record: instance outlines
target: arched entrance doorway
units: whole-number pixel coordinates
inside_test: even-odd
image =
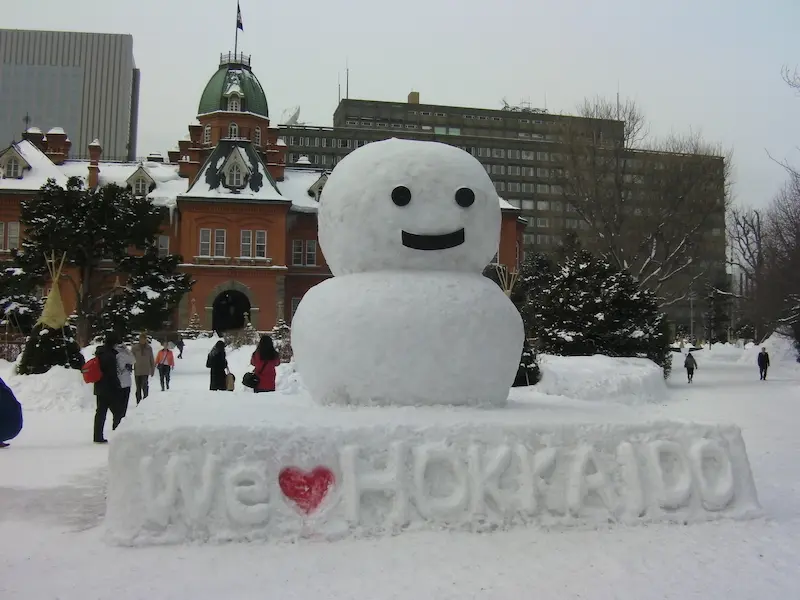
[[[212,329],[218,333],[243,328],[245,324],[245,315],[250,313],[251,307],[249,299],[243,292],[236,290],[225,290],[218,295],[213,302],[212,313]]]

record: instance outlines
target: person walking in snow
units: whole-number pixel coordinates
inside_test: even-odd
[[[269,335],[263,335],[260,339],[259,343],[254,353],[252,354],[250,363],[254,368],[254,373],[257,378],[257,383],[253,389],[255,393],[275,391],[276,379],[276,369],[280,363],[280,358],[278,353],[275,349],[272,339]]]
[[[760,374],[760,380],[766,380],[767,376],[767,372],[770,365],[769,355],[765,347],[763,347],[757,357],[757,363],[759,368]]]
[[[690,350],[684,362],[684,366],[687,371],[687,375],[688,383],[692,383],[695,369],[698,367],[697,362]]]
[[[131,351],[135,359],[134,366],[134,376],[136,388],[135,394],[137,406],[149,393],[149,380],[155,373],[155,360],[152,348],[148,341],[147,335],[143,333],[139,335],[138,343],[132,346]]]
[[[225,350],[225,342],[219,339],[209,353],[207,358],[206,367],[210,369],[210,390],[215,391],[227,391],[226,373],[228,369],[228,365]]]
[[[161,385],[161,390],[164,391],[169,389],[171,371],[174,367],[174,355],[172,351],[169,347],[167,341],[164,341],[156,357],[156,363]]]
[[[182,355],[185,347],[185,343],[182,337],[179,337],[177,343],[176,341],[176,346],[178,350],[179,354],[178,355],[178,359],[182,359]]]
[[[13,439],[21,432],[23,425],[22,409],[21,405],[14,395],[11,389],[0,378],[0,448],[6,448],[9,446],[8,441]]]
[[[94,433],[93,442],[104,445],[107,441],[104,436],[104,427],[108,411],[111,411],[113,420],[112,429],[116,429],[121,419],[119,408],[120,404],[121,392],[116,356],[117,352],[115,348],[119,341],[115,333],[108,333],[103,344],[97,347],[95,354],[102,374],[100,380],[94,383],[94,394],[96,398],[96,410],[94,422]]]
[[[120,420],[126,416],[132,382],[132,374],[135,362],[135,358],[131,351],[124,344],[120,343],[115,346],[116,352],[117,368],[121,391],[118,410],[120,414]]]

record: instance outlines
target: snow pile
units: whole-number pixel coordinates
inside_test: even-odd
[[[771,366],[775,366],[779,364],[796,365],[797,363],[798,353],[791,338],[777,333],[775,333],[759,345],[750,345],[742,352],[738,362],[741,364],[751,365],[755,367],[758,354],[763,346],[769,352]]]
[[[160,395],[130,414],[111,438],[106,523],[109,541],[124,545],[293,539],[300,537],[327,540],[425,530],[492,531],[534,524],[549,527],[606,527],[611,523],[638,525],[657,522],[693,522],[757,516],[760,510],[742,437],[737,427],[647,421],[629,407],[549,404],[532,392],[506,408],[480,410],[449,407],[332,407],[316,405],[308,395],[203,393],[187,391]]]
[[[712,360],[722,362],[738,362],[742,357],[743,349],[733,344],[727,343],[716,343],[705,347],[701,354],[697,355],[707,360]]]
[[[93,394],[93,386],[85,384],[80,371],[59,366],[52,367],[47,373],[36,375],[19,375],[14,372],[14,365],[3,360],[4,364],[0,366],[0,375],[11,389],[26,411],[78,411],[95,409],[95,400]]]
[[[667,389],[661,368],[647,358],[618,358],[601,355],[574,357],[538,355],[542,378],[536,387],[536,392],[590,401],[610,401],[628,404],[662,403],[666,399]]]

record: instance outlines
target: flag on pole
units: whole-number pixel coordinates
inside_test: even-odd
[[[236,25],[238,30],[242,30],[243,32],[243,25],[241,13],[241,11],[238,1],[237,3],[237,21]]]

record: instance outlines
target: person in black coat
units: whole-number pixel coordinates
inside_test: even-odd
[[[4,448],[10,446],[6,442],[16,437],[22,429],[23,424],[22,409],[20,404],[9,387],[0,378],[0,448]]]
[[[225,342],[219,339],[208,355],[206,366],[210,369],[210,390],[215,391],[227,391],[226,378],[226,373],[228,366],[225,350]]]
[[[762,347],[761,352],[758,354],[757,361],[760,373],[760,380],[766,380],[767,376],[767,372],[770,365],[769,355],[765,347]]]
[[[104,429],[107,413],[111,411],[113,420],[112,429],[116,429],[122,419],[121,404],[122,391],[117,368],[117,352],[114,346],[120,341],[114,333],[110,333],[106,336],[104,344],[98,347],[95,353],[102,375],[101,379],[94,384],[94,394],[96,398],[96,412],[94,422],[94,442],[100,444],[108,443],[104,436]]]

